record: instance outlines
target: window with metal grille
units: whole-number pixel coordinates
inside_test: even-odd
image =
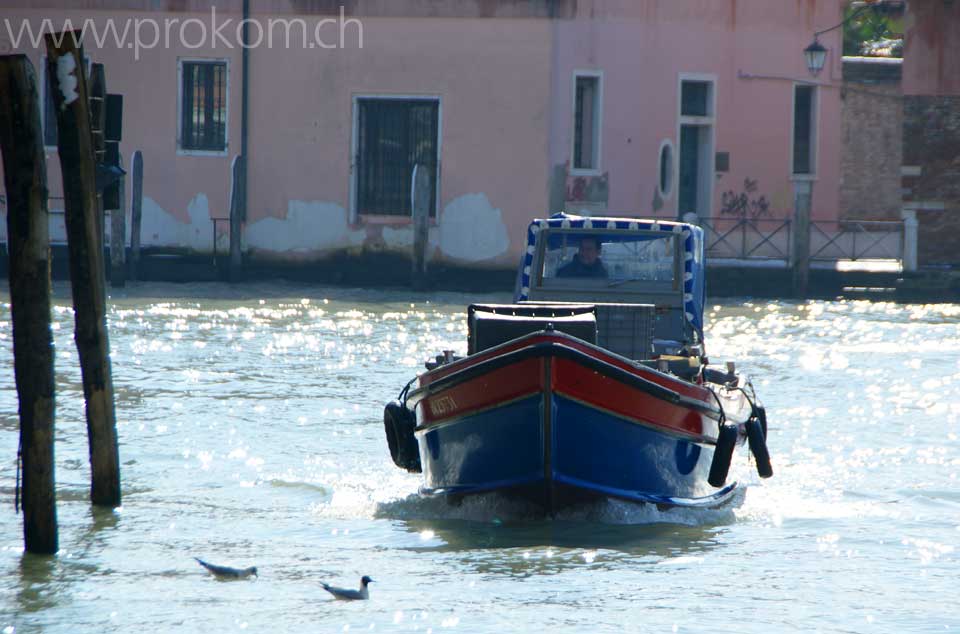
[[[180,149],[185,150],[221,152],[226,151],[227,111],[228,100],[227,89],[227,65],[225,61],[181,61]]]
[[[815,133],[816,87],[807,85],[795,85],[794,90],[794,125],[793,148],[793,175],[811,175],[815,173]]]
[[[357,100],[357,149],[356,166],[357,210],[359,214],[410,216],[412,212],[412,187],[414,166],[429,170],[428,208],[431,217],[435,216],[436,202],[436,178],[438,163],[438,145],[439,101],[430,99],[363,98]]]

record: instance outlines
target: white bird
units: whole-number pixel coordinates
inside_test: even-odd
[[[328,583],[322,583],[322,587],[334,596],[338,600],[365,600],[369,599],[369,595],[368,584],[374,581],[368,576],[361,577],[361,585],[359,590],[347,589],[330,586]]]
[[[194,557],[197,562],[211,573],[218,579],[224,580],[243,579],[253,576],[258,576],[257,568],[253,566],[246,568],[235,568],[217,565],[206,562],[198,558]]]

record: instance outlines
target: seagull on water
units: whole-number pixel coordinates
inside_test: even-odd
[[[328,583],[322,583],[322,587],[334,596],[338,600],[365,600],[369,599],[369,595],[368,584],[374,581],[368,576],[361,577],[361,585],[359,590],[347,589],[330,586]]]
[[[235,568],[217,565],[206,562],[198,558],[194,557],[197,562],[211,573],[218,579],[223,580],[244,579],[253,576],[258,576],[257,568],[253,566],[246,568]]]

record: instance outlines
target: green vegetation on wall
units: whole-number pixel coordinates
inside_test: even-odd
[[[869,56],[902,57],[903,41],[903,8],[901,3],[881,1],[868,4],[861,2],[854,2],[847,6],[844,16],[847,21],[844,26],[843,43],[843,55],[848,56]]]

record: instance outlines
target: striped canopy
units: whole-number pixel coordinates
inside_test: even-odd
[[[521,262],[514,301],[524,301],[529,299],[531,273],[539,233],[545,229],[600,229],[624,231],[665,231],[681,234],[684,253],[683,299],[685,319],[702,335],[705,298],[705,267],[703,230],[698,226],[680,222],[611,217],[586,217],[560,213],[545,219],[536,219],[529,225],[526,249]]]

